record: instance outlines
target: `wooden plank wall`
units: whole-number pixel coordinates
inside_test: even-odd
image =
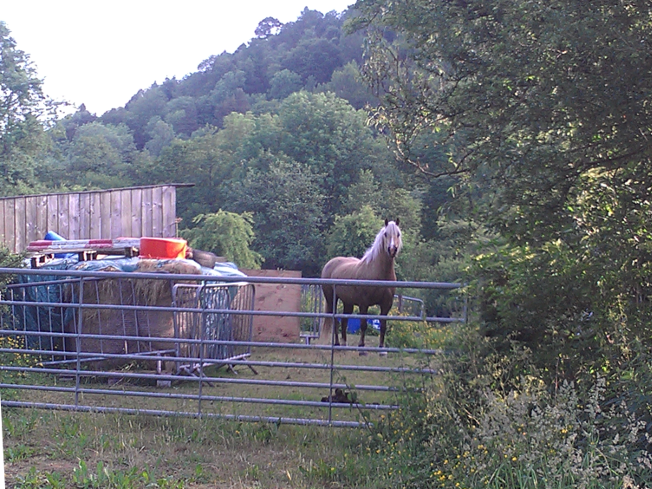
[[[164,186],[140,187],[73,193],[35,195],[27,196],[0,198],[0,243],[13,252],[22,252],[31,241],[43,239],[48,231],[53,231],[67,239],[110,239],[120,237],[176,237],[176,187],[172,185]]]

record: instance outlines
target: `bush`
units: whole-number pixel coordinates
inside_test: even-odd
[[[522,375],[515,365],[527,362],[532,353],[523,349],[504,356],[492,350],[491,342],[474,331],[461,329],[453,340],[460,346],[457,356],[445,359],[441,368],[442,375],[425,384],[407,386],[400,402],[403,409],[381,420],[371,438],[372,449],[383,455],[388,471],[387,476],[406,487],[495,488],[612,488],[632,487],[652,483],[652,458],[646,449],[649,439],[639,411],[634,411],[625,399],[612,397],[604,377],[596,376],[590,387],[567,382],[556,385],[545,384],[541,375]]]

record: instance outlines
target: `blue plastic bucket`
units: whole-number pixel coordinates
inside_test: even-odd
[[[347,329],[347,333],[351,334],[360,332],[359,331],[361,326],[361,320],[357,318],[349,318],[348,321]]]

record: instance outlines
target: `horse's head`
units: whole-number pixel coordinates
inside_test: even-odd
[[[391,258],[395,258],[399,252],[402,246],[401,232],[399,225],[400,220],[397,217],[396,221],[388,221],[386,218],[384,228],[381,230],[382,236],[383,249],[386,250]]]

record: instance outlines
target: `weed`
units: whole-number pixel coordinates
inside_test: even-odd
[[[30,457],[34,454],[34,449],[26,445],[20,444],[15,446],[6,448],[4,451],[4,457],[6,462],[13,463],[17,462],[21,460],[26,459]]]

